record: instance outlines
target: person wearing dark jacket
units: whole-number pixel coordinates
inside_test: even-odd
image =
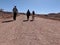
[[[18,14],[18,8],[17,10],[16,6],[14,6],[13,11],[13,20],[16,20],[17,12]]]
[[[35,13],[36,12],[32,11],[32,21],[34,21]]]
[[[30,13],[29,8],[26,15],[27,15],[27,20],[29,20]]]

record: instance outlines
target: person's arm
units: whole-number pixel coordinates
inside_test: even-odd
[[[16,9],[17,13],[18,15],[18,9]]]

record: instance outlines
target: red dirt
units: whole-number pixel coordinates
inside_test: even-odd
[[[25,21],[26,17],[25,15],[21,15],[19,16],[18,16],[16,21],[8,22],[2,23],[3,21],[7,21],[12,20],[12,18],[8,19],[4,19],[0,20],[0,45],[60,45],[60,21],[58,21],[47,19],[35,17],[35,21],[30,22],[32,21],[29,21],[23,22],[24,19]],[[30,19],[31,20],[31,16]]]

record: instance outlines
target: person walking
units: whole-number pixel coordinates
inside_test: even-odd
[[[27,22],[29,19],[30,13],[29,8],[26,15],[27,15]]]
[[[35,11],[32,11],[32,21],[34,21],[35,13]]]
[[[18,8],[17,10],[16,6],[14,6],[13,11],[13,20],[16,20],[17,12],[18,14]]]

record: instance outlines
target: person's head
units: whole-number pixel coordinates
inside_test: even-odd
[[[30,12],[29,8],[27,11]]]
[[[29,12],[29,9],[28,10]]]
[[[34,11],[35,10],[31,11],[34,12]]]
[[[16,8],[16,6],[13,7]]]

